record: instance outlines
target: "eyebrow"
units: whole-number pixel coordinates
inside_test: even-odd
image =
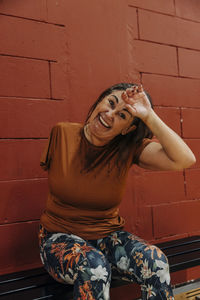
[[[127,112],[132,118],[133,116],[126,108],[122,109]]]
[[[119,100],[116,95],[112,94],[110,95],[115,98],[116,102],[119,103]],[[126,108],[122,109],[127,112],[132,118],[133,116]]]
[[[111,97],[112,95],[115,99],[118,104],[119,102],[119,98],[118,100],[117,96],[112,94]]]

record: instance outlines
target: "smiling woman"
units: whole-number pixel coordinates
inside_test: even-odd
[[[163,170],[178,170],[189,166],[195,162],[195,157],[184,141],[158,117],[153,110],[150,96],[139,86],[132,84],[122,83],[111,87],[102,93],[89,111],[85,124],[69,123],[59,123],[52,129],[48,144],[41,158],[41,166],[48,171],[49,185],[49,194],[46,209],[41,217],[41,225],[39,234],[41,259],[48,272],[57,280],[64,283],[74,284],[74,299],[109,300],[109,290],[113,269],[122,277],[132,281],[137,281],[141,286],[143,299],[173,299],[167,258],[161,250],[134,235],[123,230],[125,221],[119,214],[119,205],[122,199],[128,171],[134,163],[144,168]],[[152,141],[153,134],[159,142]]]
[[[136,163],[137,159],[137,153],[136,148],[138,149],[143,142],[144,146],[148,143],[147,138],[152,138],[153,134],[141,119],[135,116],[127,107],[127,103],[122,100],[122,92],[137,85],[127,83],[119,83],[104,91],[93,105],[90,110],[87,117],[84,128],[84,134],[90,142],[98,147],[106,144],[103,155],[98,159],[90,155],[85,157],[85,169],[91,170],[100,164],[107,164],[114,153],[115,153],[115,163],[118,167],[120,174],[126,169],[126,162],[133,148],[135,148],[135,155],[132,162]],[[149,95],[146,93],[149,103],[153,109],[152,101]]]

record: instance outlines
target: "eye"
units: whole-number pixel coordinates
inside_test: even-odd
[[[108,100],[111,107],[112,108],[114,108],[115,104],[113,100],[110,99]]]
[[[122,119],[126,119],[126,115],[123,113],[119,113],[119,115]]]

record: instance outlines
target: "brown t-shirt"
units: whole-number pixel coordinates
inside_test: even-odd
[[[40,163],[41,167],[48,172],[49,193],[46,208],[41,217],[41,223],[49,232],[63,232],[77,235],[85,239],[96,239],[104,237],[114,231],[122,229],[124,225],[124,219],[119,216],[119,205],[121,201],[123,193],[128,170],[132,163],[137,161],[143,149],[151,140],[145,139],[140,147],[135,151],[130,153],[126,172],[119,176],[117,167],[109,170],[109,164],[103,167],[99,166],[88,172],[82,172],[83,164],[80,149],[80,142],[90,153],[94,152],[103,151],[104,147],[98,147],[90,144],[81,132],[83,125],[75,123],[65,123],[59,123],[53,127],[49,139],[47,146],[42,155]]]

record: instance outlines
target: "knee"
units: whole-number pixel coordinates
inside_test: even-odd
[[[161,283],[165,281],[166,281],[168,285],[170,281],[169,269],[169,265],[168,260],[166,256],[158,247],[154,246],[147,246],[147,250],[144,254],[143,261],[143,271],[145,275],[153,275],[153,274],[157,275],[160,279]]]
[[[168,264],[168,260],[166,256],[162,251],[161,249],[156,246],[152,245],[147,245],[144,249],[143,253],[144,259],[148,259],[146,260],[151,264],[153,264],[156,260],[160,260],[164,263]]]

